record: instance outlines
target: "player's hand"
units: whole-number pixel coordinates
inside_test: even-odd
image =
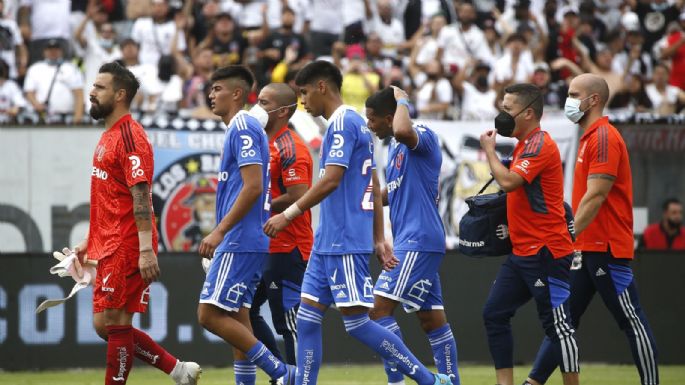
[[[480,136],[480,141],[481,147],[484,151],[495,150],[497,129],[493,130],[489,130],[484,133]]]
[[[160,270],[158,264],[157,258],[152,250],[148,250],[144,251],[140,251],[139,262],[139,269],[142,279],[148,284],[158,279],[160,275]]]
[[[409,99],[408,95],[405,91],[400,88],[395,86],[390,86],[392,87],[394,92],[394,96],[395,100],[398,100],[403,98],[405,99]]]
[[[395,257],[392,245],[387,241],[376,243],[375,248],[376,255],[381,266],[383,270],[388,271],[392,270],[394,268],[399,264],[399,260]]]
[[[265,234],[272,238],[276,237],[277,233],[283,230],[287,226],[289,225],[290,221],[286,218],[284,214],[280,213],[268,219],[264,227]]]
[[[220,232],[215,229],[207,236],[201,241],[198,251],[201,256],[206,257],[210,259],[213,258],[214,252],[217,247],[223,240],[224,236]]]

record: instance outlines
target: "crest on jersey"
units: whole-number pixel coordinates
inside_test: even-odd
[[[402,152],[400,152],[396,155],[395,160],[395,166],[398,170],[402,168],[401,167],[404,157],[404,153]]]
[[[187,156],[178,159],[159,172],[154,179],[152,190],[154,210],[157,216],[157,224],[160,236],[159,242],[164,251],[196,251],[201,240],[213,230],[216,224],[216,198],[217,176],[216,172],[220,161],[219,155],[214,153],[201,153]]]
[[[103,160],[106,149],[104,146],[105,145],[98,145],[96,148],[95,153],[97,161],[100,162]]]

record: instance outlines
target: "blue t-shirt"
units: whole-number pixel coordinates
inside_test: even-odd
[[[263,230],[263,226],[268,218],[270,210],[269,191],[269,151],[267,135],[256,118],[251,116],[245,111],[241,111],[230,121],[225,137],[219,169],[216,202],[216,216],[217,224],[224,218],[233,206],[243,186],[240,167],[253,164],[262,165],[262,178],[263,190],[260,197],[250,210],[226,235],[215,251],[222,252],[268,252],[269,240]]]
[[[339,186],[320,203],[320,214],[319,225],[315,235],[313,251],[321,254],[334,255],[371,253],[373,249],[373,213],[372,170],[376,168],[373,159],[373,144],[370,132],[363,118],[351,107],[342,105],[334,112],[328,121],[328,127],[322,142],[319,177],[324,175],[326,165],[338,165],[346,168]]]
[[[432,252],[445,253],[445,231],[438,210],[439,187],[438,187],[442,158],[439,141],[435,133],[426,126],[415,124],[413,128],[418,136],[418,143],[413,150],[393,138],[389,150],[386,174],[389,207],[394,241],[394,250]]]

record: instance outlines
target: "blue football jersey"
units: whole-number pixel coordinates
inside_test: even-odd
[[[389,150],[386,172],[387,188],[394,242],[394,249],[402,251],[445,252],[445,231],[438,211],[439,183],[439,177],[442,161],[442,155],[438,139],[435,133],[426,126],[415,124],[413,127],[419,138],[416,148],[411,149],[393,138]]]
[[[259,199],[245,216],[225,235],[224,239],[215,251],[220,252],[268,252],[269,240],[263,230],[263,226],[268,218],[270,209],[269,192],[269,151],[267,135],[256,118],[251,116],[245,111],[240,111],[230,122],[226,133],[221,156],[216,199],[216,219],[218,223],[225,217],[234,204],[243,186],[240,167],[253,164],[258,164],[262,166],[262,177],[263,191]]]
[[[338,165],[347,168],[338,187],[320,203],[320,218],[313,249],[316,253],[331,255],[372,253],[373,247],[373,211],[372,170],[376,168],[373,159],[373,144],[370,132],[363,118],[351,107],[342,105],[334,112],[328,121],[328,127],[322,142],[319,177],[324,175],[326,165]]]

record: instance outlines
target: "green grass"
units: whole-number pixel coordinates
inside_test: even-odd
[[[0,372],[0,385],[99,385],[103,383],[104,369],[84,370],[50,371],[38,372]],[[382,367],[375,365],[328,365],[322,369],[319,378],[319,385],[383,385],[387,383]],[[594,385],[639,385],[639,379],[636,369],[632,366],[588,364],[581,367],[581,384]],[[486,366],[464,364],[460,369],[463,385],[491,385],[495,384],[493,368]],[[128,385],[169,385],[173,384],[170,378],[156,370],[143,367],[136,367],[129,378]],[[200,385],[227,385],[234,384],[232,370],[228,368],[205,368]],[[661,385],[685,385],[685,366],[660,366]],[[516,384],[520,384],[527,373],[528,367],[517,367],[515,371]],[[557,371],[547,384],[551,385],[561,385],[561,380]],[[268,385],[266,377],[262,372],[258,372],[257,384]],[[414,382],[407,381],[408,385]]]

